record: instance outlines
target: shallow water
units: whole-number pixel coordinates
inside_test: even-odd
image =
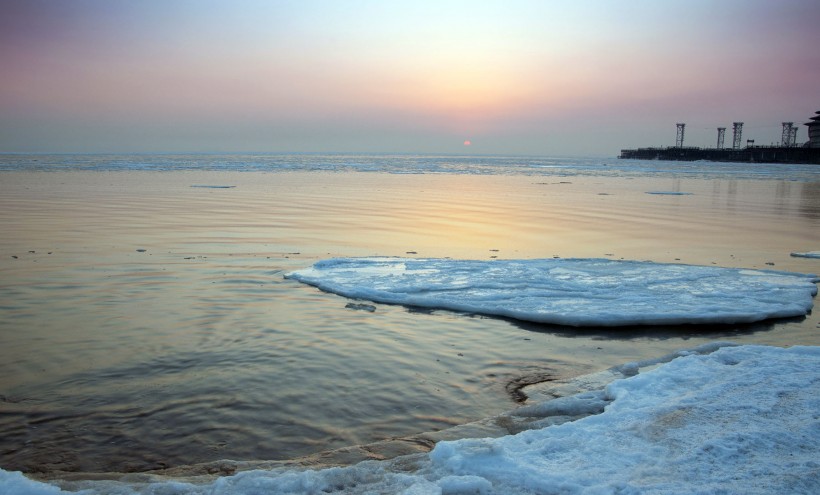
[[[377,255],[469,258],[606,257],[820,273],[820,260],[790,257],[789,252],[817,250],[820,245],[820,181],[683,179],[676,176],[626,177],[575,175],[400,174],[377,172],[82,171],[0,172],[0,312],[0,467],[8,470],[137,471],[223,459],[286,459],[330,449],[442,428],[495,414],[516,405],[508,383],[577,375],[717,339],[783,345],[820,344],[818,312],[803,319],[738,327],[578,330],[440,311],[427,312],[375,303],[375,311],[345,306],[352,301],[283,278],[284,273],[327,257]],[[651,194],[647,192],[683,192],[687,195]]]

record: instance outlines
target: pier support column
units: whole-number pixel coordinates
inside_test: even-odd
[[[742,136],[742,132],[743,122],[734,122],[733,125],[733,146],[732,146],[734,150],[740,149],[741,142]]]
[[[676,146],[677,148],[681,148],[683,147],[684,137],[685,123],[677,123]]]
[[[791,122],[782,122],[782,129],[781,146],[788,147],[792,145],[792,138],[791,140],[792,133],[792,129],[795,123]]]

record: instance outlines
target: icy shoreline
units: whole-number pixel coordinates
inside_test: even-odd
[[[717,344],[675,354],[670,361],[654,366],[668,358],[629,364],[610,371],[610,376],[634,375],[613,381],[600,389],[602,376],[576,382],[577,394],[518,409],[506,415],[511,421],[528,420],[528,428],[516,434],[493,438],[471,438],[439,442],[429,454],[418,454],[385,461],[369,461],[347,467],[316,470],[252,470],[198,484],[175,480],[134,483],[91,481],[57,483],[67,490],[88,494],[138,494],[365,493],[448,494],[605,493],[816,493],[820,487],[820,422],[820,347],[780,348],[754,345],[722,347]],[[58,486],[29,480],[20,474],[0,470],[0,490],[7,495],[60,494]]]

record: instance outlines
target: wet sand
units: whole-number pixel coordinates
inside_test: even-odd
[[[0,362],[0,468],[28,471],[142,471],[224,459],[249,460],[285,459],[452,426],[501,412],[517,405],[509,385],[543,377],[565,378],[715,340],[782,345],[820,345],[820,318],[817,311],[803,319],[744,326],[578,330],[438,311],[420,312],[381,304],[372,312],[346,306],[349,301],[282,278],[283,273],[331,256],[405,256],[471,258],[603,257],[818,273],[820,260],[791,257],[790,252],[820,249],[820,183],[781,181],[385,174],[381,173],[231,172],[2,172],[0,180]]]

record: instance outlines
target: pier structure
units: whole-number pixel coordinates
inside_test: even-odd
[[[740,149],[741,145],[742,134],[743,122],[733,122],[733,144],[732,149]]]
[[[716,149],[723,149],[724,147],[724,141],[726,128],[724,127],[718,127],[717,130],[718,131]]]
[[[703,160],[707,161],[726,162],[787,163],[820,164],[820,110],[809,121],[803,125],[808,126],[809,141],[802,145],[797,144],[797,127],[791,122],[782,122],[782,131],[779,145],[761,146],[755,144],[755,139],[747,139],[745,148],[741,146],[742,140],[743,122],[733,122],[732,148],[725,148],[724,143],[726,127],[718,127],[716,148],[684,147],[685,123],[676,123],[677,129],[675,146],[628,149],[621,150],[620,159],[643,159],[685,161]]]
[[[792,141],[792,130],[794,127],[794,122],[782,122],[781,146],[787,147],[795,144]]]

